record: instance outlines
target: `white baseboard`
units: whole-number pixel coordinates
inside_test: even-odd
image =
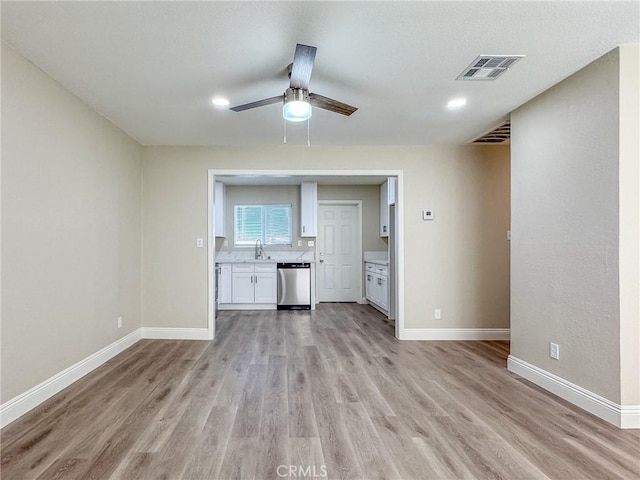
[[[405,328],[400,333],[400,340],[455,340],[459,341],[474,340],[510,340],[510,329],[484,328]]]
[[[208,340],[208,328],[170,328],[142,327],[75,364],[58,373],[27,391],[13,398],[0,406],[0,428],[6,426],[59,392],[131,346],[141,339],[167,339]]]
[[[25,392],[0,405],[0,428],[4,427],[73,383],[134,344],[141,339],[141,331],[138,329],[77,363],[56,374]]]
[[[640,405],[620,405],[598,395],[527,362],[510,355],[507,364],[508,370],[526,379],[548,391],[608,422],[622,429],[635,429],[640,428]]]
[[[146,339],[153,339],[198,340],[209,340],[208,335],[208,328],[185,328],[151,327],[141,327],[141,338]]]

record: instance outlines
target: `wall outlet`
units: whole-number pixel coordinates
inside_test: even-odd
[[[423,210],[422,212],[422,216],[423,220],[432,220],[434,219],[434,215],[432,210]]]
[[[297,246],[300,247],[304,246],[303,245],[303,241],[302,240],[298,240],[297,242]]]
[[[198,248],[202,248],[204,245],[204,243],[203,238],[197,238],[196,244]]]
[[[435,309],[434,316],[434,317],[436,320],[440,320],[442,318],[441,314],[441,310],[439,309]]]
[[[555,343],[551,342],[550,343],[550,349],[549,353],[550,357],[554,359],[559,360],[559,345]]]
[[[307,246],[309,247],[313,247],[315,244],[315,242],[313,241],[307,241]]]
[[[122,328],[123,322],[123,317],[121,316],[120,315],[117,319],[117,327],[118,329]]]

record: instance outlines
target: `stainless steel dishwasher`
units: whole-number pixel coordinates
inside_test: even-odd
[[[277,263],[277,310],[292,310],[294,309],[307,310],[311,309],[311,280],[310,276],[311,270],[310,263],[304,262],[298,263]]]

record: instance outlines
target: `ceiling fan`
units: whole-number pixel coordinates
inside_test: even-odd
[[[321,95],[309,92],[309,84],[317,48],[297,43],[293,62],[289,67],[290,86],[283,95],[277,96],[229,108],[233,111],[238,112],[276,103],[283,102],[283,117],[290,121],[301,121],[308,120],[312,114],[312,106],[320,108],[344,115],[349,116],[357,110],[357,108]]]

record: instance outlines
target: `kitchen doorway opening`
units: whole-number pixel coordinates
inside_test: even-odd
[[[214,226],[217,220],[216,213],[216,179],[228,179],[232,178],[247,185],[259,185],[262,179],[267,179],[274,184],[281,182],[293,182],[297,184],[301,181],[314,181],[319,182],[330,181],[329,185],[374,184],[380,184],[390,177],[396,177],[397,183],[394,222],[393,226],[395,233],[394,252],[388,256],[395,260],[394,278],[392,282],[395,286],[393,294],[395,301],[395,337],[401,340],[406,339],[404,324],[404,214],[403,208],[404,188],[403,170],[257,170],[249,168],[245,169],[208,169],[207,221],[207,271],[208,277],[207,306],[208,318],[207,338],[214,339],[216,329],[215,321],[216,307],[215,291],[216,283],[215,272],[216,256]]]

